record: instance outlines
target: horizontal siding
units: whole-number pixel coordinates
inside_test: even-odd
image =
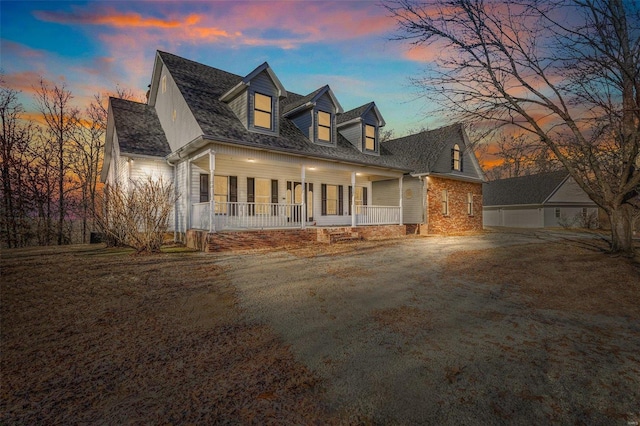
[[[360,151],[364,150],[363,149],[362,138],[362,123],[356,123],[348,126],[343,127],[339,130],[340,134],[348,140],[354,147]]]
[[[368,112],[363,116],[363,119],[366,124],[376,125],[377,127],[378,123],[378,120],[374,110],[374,108],[370,108]]]
[[[272,98],[272,121],[273,127],[272,131],[260,129],[255,130],[266,133],[273,133],[278,134],[279,130],[279,104],[278,91],[276,87],[266,71],[263,71],[252,79],[250,83],[250,93],[248,97],[249,106],[248,111],[253,111],[254,105],[254,93],[257,92],[261,94],[271,96]],[[254,126],[252,113],[248,113],[248,122],[250,127],[255,129]]]
[[[145,182],[149,177],[155,181],[161,180],[165,185],[174,184],[173,175],[173,167],[169,166],[165,161],[157,160],[135,158],[130,161],[131,170],[130,171],[130,182]],[[175,218],[173,208],[169,217],[169,226],[168,231],[174,231]]]
[[[291,119],[298,129],[309,139],[313,138],[313,130],[312,125],[313,127],[312,112],[313,110],[309,109],[300,114],[293,117]]]
[[[373,196],[372,201],[373,205],[395,206],[399,206],[399,183],[397,179],[391,179],[393,180],[388,180],[373,182],[372,189]]]
[[[403,180],[403,223],[410,224],[423,223],[423,201],[422,192],[423,184],[419,179],[408,176],[405,176]]]
[[[548,203],[593,203],[593,202],[579,185],[578,185],[573,178],[568,178],[565,182],[553,195],[548,201]]]
[[[230,107],[237,117],[246,128],[248,128],[248,91],[245,90],[229,102]]]
[[[172,151],[175,151],[202,134],[202,131],[186,103],[182,95],[169,72],[163,64],[155,105],[156,112],[169,144]],[[166,83],[166,90],[163,92],[162,88],[163,84],[163,78]]]

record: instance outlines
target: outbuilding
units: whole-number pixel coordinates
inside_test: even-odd
[[[598,209],[596,205],[565,170],[558,171],[498,180],[489,182],[483,184],[483,226],[490,227],[540,228],[547,227],[597,227]]]

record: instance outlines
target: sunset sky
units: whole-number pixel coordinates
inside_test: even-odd
[[[32,92],[40,77],[56,83],[64,82],[73,93],[77,104],[82,107],[98,92],[113,91],[117,85],[143,95],[150,81],[155,50],[162,50],[244,76],[266,60],[288,90],[305,95],[328,83],[346,110],[375,100],[387,123],[387,129],[394,129],[396,137],[421,127],[435,128],[449,123],[428,114],[429,108],[410,84],[409,78],[417,76],[425,68],[430,52],[408,48],[406,44],[391,40],[395,30],[395,22],[380,5],[373,1],[209,1],[205,2],[105,1],[80,2],[60,1],[1,1],[0,6],[0,65],[8,85],[23,92],[23,102],[27,109],[33,109]]]

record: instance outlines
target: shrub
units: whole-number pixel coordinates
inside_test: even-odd
[[[106,238],[107,244],[113,246],[127,246],[135,249],[138,253],[147,252],[159,252],[162,244],[164,235],[168,229],[170,213],[177,198],[172,183],[167,184],[161,179],[155,180],[150,177],[141,181],[132,181],[130,189],[125,189],[118,185],[105,187],[102,203],[102,211],[96,213],[96,220],[101,231]]]

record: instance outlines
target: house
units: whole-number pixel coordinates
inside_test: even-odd
[[[458,124],[381,143],[380,133],[385,121],[374,101],[345,111],[328,84],[305,95],[288,92],[266,61],[243,77],[165,52],[157,51],[147,103],[111,98],[109,106],[102,182],[127,188],[133,180],[149,176],[174,183],[178,197],[171,226],[176,239],[190,243],[190,238],[210,239],[222,231],[260,229],[326,230],[337,227],[356,229],[363,234],[406,232],[407,226],[422,233],[481,230],[482,226],[482,172],[462,126]]]
[[[598,214],[597,206],[566,171],[558,171],[492,181],[483,185],[483,222],[485,226],[533,228],[588,225],[593,226]]]

